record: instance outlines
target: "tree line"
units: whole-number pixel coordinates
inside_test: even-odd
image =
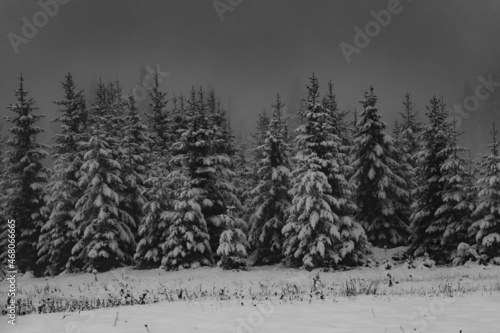
[[[409,93],[404,98],[401,112],[390,136],[377,108],[377,97],[372,86],[360,101],[364,111],[349,119],[350,113],[338,109],[332,82],[321,92],[317,76],[310,77],[301,108],[299,126],[291,131],[279,94],[270,114],[260,113],[254,132],[248,140],[237,139],[233,134],[228,116],[214,92],[198,89],[170,97],[160,89],[158,74],[149,93],[150,106],[144,117],[140,117],[134,97],[124,97],[119,82],[100,83],[90,104],[69,73],[62,83],[63,98],[55,103],[59,114],[53,121],[61,126],[50,147],[40,144],[36,136],[44,130],[35,125],[43,115],[37,113],[36,103],[25,88],[22,75],[7,120],[9,135],[1,147],[0,214],[2,221],[0,240],[2,267],[15,262],[8,255],[9,234],[6,221],[15,219],[16,267],[21,272],[32,271],[37,275],[56,275],[63,272],[104,271],[125,265],[172,270],[218,264],[225,268],[279,263],[310,268],[364,265],[371,246],[386,247],[408,246],[408,255],[418,256],[426,253],[438,262],[460,264],[470,259],[500,264],[500,162],[497,133],[493,125],[490,152],[477,163],[459,143],[460,133],[448,117],[443,98],[432,97],[426,107],[426,123],[420,122]],[[50,167],[43,164],[50,155],[53,162]]]

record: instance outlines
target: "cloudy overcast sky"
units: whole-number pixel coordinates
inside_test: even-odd
[[[229,4],[231,11],[217,13],[213,0],[66,0],[38,31],[15,49],[12,42],[13,33],[23,38],[23,24],[43,21],[42,6],[38,1],[14,0],[0,0],[0,100],[3,107],[14,101],[14,91],[20,71],[24,73],[26,85],[46,118],[42,125],[47,131],[45,142],[57,128],[49,123],[56,113],[52,101],[61,97],[62,92],[59,83],[67,72],[72,72],[79,87],[90,90],[98,79],[113,80],[117,77],[126,91],[140,84],[142,67],[159,65],[161,71],[170,73],[161,86],[171,94],[189,90],[192,85],[213,88],[230,110],[235,132],[245,135],[253,129],[256,115],[274,102],[276,93],[282,94],[289,107],[296,108],[309,76],[314,71],[324,85],[330,78],[334,83],[340,108],[351,110],[357,108],[365,90],[372,84],[379,97],[379,108],[386,122],[391,124],[402,107],[401,102],[406,91],[411,91],[416,107],[423,112],[425,104],[433,94],[444,97],[448,104],[462,103],[465,85],[476,87],[478,75],[486,76],[500,69],[500,1],[496,0],[402,0],[391,20],[358,54],[353,54],[349,64],[339,46],[343,42],[354,45],[355,27],[364,30],[367,23],[374,20],[371,11],[386,10],[392,1],[299,0],[220,0],[219,4]],[[9,111],[2,107],[0,115],[5,116]],[[476,113],[464,121],[471,123]]]

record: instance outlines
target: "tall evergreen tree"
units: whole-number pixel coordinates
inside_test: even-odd
[[[120,153],[122,169],[121,174],[123,185],[123,198],[121,202],[121,208],[129,214],[134,220],[134,225],[139,226],[141,220],[143,216],[143,207],[147,201],[144,195],[149,163],[148,157],[150,152],[149,145],[150,140],[147,134],[148,130],[146,125],[143,124],[137,109],[136,102],[132,96],[128,96],[127,112],[125,119],[125,124],[123,130],[123,138],[120,144]],[[135,227],[132,232],[137,236],[137,230]]]
[[[53,121],[61,124],[61,131],[53,137],[54,143],[52,150],[54,165],[54,173],[51,181],[45,190],[48,195],[47,207],[50,211],[48,221],[44,224],[38,245],[39,265],[45,267],[45,275],[56,275],[64,271],[71,255],[71,250],[77,241],[73,235],[76,227],[73,221],[76,203],[83,193],[78,183],[81,174],[80,169],[83,163],[83,153],[81,147],[84,142],[88,140],[86,132],[87,114],[83,92],[78,90],[74,83],[71,74],[67,74],[63,83],[64,99],[54,103],[60,107],[60,115]]]
[[[257,126],[256,127],[255,132],[251,134],[250,139],[250,144],[252,148],[253,162],[254,166],[252,167],[256,170],[257,168],[256,163],[261,160],[262,160],[261,151],[256,148],[262,145],[265,141],[270,122],[270,118],[265,109],[262,112],[258,114]]]
[[[205,117],[210,131],[208,132],[208,154],[204,159],[204,166],[199,170],[206,175],[207,181],[204,186],[210,202],[203,206],[203,213],[207,221],[210,235],[211,248],[214,250],[218,249],[221,236],[224,231],[232,226],[227,224],[232,218],[224,218],[230,208],[234,217],[241,223],[237,217],[241,216],[243,212],[243,208],[238,198],[236,189],[234,183],[236,177],[234,161],[233,159],[235,151],[234,144],[234,138],[226,112],[222,109],[215,96],[213,90],[205,100],[202,90],[200,90],[198,104],[197,102],[198,114],[201,121]]]
[[[357,203],[359,211],[356,217],[362,224],[367,234],[368,238],[374,245],[392,247],[406,244],[409,236],[408,224],[409,212],[409,196],[406,179],[408,178],[404,173],[398,159],[400,152],[396,147],[391,137],[384,132],[387,126],[382,120],[376,105],[377,97],[373,94],[373,86],[365,96],[365,100],[361,101],[364,109],[357,126],[358,130],[355,136],[354,159],[352,165],[356,172],[352,177],[357,187]]]
[[[212,165],[213,161],[211,157],[213,132],[208,119],[208,114],[202,91],[197,95],[193,89],[190,95],[189,104],[185,128],[180,130],[181,134],[173,145],[172,170],[167,177],[174,192],[172,205],[173,211],[165,214],[170,223],[166,240],[162,246],[163,254],[162,265],[168,269],[176,269],[213,264],[213,257],[208,225],[202,208],[214,206],[214,202],[208,198],[208,183],[215,177],[216,170]]]
[[[210,98],[206,98],[201,88],[199,92],[191,91],[186,116],[183,122],[183,128],[178,129],[177,142],[173,143],[172,170],[167,177],[170,187],[174,192],[172,205],[173,209],[170,213],[166,213],[171,222],[168,231],[168,237],[162,248],[164,253],[162,264],[169,269],[209,264],[213,262],[213,249],[218,249],[221,234],[231,226],[226,225],[228,209],[241,211],[241,204],[237,197],[233,182],[235,176],[232,159],[223,148],[227,143],[228,138],[224,128],[224,122],[220,121],[220,115],[217,110],[213,110]],[[209,240],[208,247],[204,243]]]
[[[492,137],[492,141],[489,145],[491,153],[483,157],[481,177],[477,183],[479,187],[478,200],[473,216],[475,220],[469,228],[469,232],[473,235],[477,244],[477,248],[479,253],[486,256],[488,259],[500,257],[500,164],[498,132],[495,128],[495,124],[493,124]]]
[[[270,118],[265,109],[260,113],[258,115],[257,124],[254,132],[250,134],[249,147],[251,153],[251,157],[249,163],[249,167],[251,170],[248,180],[248,185],[250,189],[254,189],[258,184],[260,180],[257,175],[258,168],[258,162],[263,159],[262,150],[256,149],[264,144],[269,126]]]
[[[222,107],[219,100],[216,98],[214,90],[211,90],[208,95],[207,100],[207,106],[212,125],[218,130],[214,133],[218,136],[216,145],[213,147],[215,153],[220,154],[224,154],[232,158],[235,153],[235,147],[234,136],[230,124],[230,119],[229,119],[226,111]]]
[[[251,229],[249,239],[256,251],[254,264],[270,263],[274,260],[281,259],[283,236],[281,231],[286,221],[286,217],[290,204],[290,199],[288,194],[290,178],[290,146],[288,140],[288,130],[286,121],[283,117],[282,110],[284,106],[278,94],[276,103],[273,107],[273,112],[264,143],[257,147],[255,154],[263,158],[256,163],[258,167],[256,175],[259,180],[258,184],[251,192],[253,199],[251,205],[253,212],[250,218]]]
[[[171,129],[170,116],[166,108],[168,104],[167,93],[161,90],[160,85],[160,76],[156,69],[153,75],[153,83],[151,91],[149,92],[150,100],[150,113],[147,114],[148,124],[151,130],[152,141],[151,144],[151,149],[158,163],[163,163],[164,159],[168,156],[170,145],[173,141],[173,136],[174,134]]]
[[[286,224],[282,229],[285,239],[283,250],[284,255],[293,263],[300,263],[309,268],[330,264],[356,264],[363,254],[366,241],[366,236],[361,226],[349,215],[339,216],[334,211],[348,212],[356,207],[347,197],[334,197],[330,181],[335,180],[344,191],[350,187],[341,175],[339,168],[338,156],[340,141],[334,133],[329,113],[325,111],[319,98],[319,86],[317,78],[313,75],[308,86],[308,95],[305,108],[300,113],[304,123],[297,129],[295,167],[292,174],[292,204]]]
[[[16,244],[16,263],[20,272],[32,270],[37,274],[42,273],[42,267],[37,265],[37,245],[43,223],[42,207],[44,206],[43,190],[51,171],[42,164],[43,159],[47,157],[46,147],[37,142],[37,135],[44,131],[35,125],[43,116],[36,113],[35,101],[30,97],[24,87],[24,80],[21,74],[19,81],[19,87],[15,93],[17,100],[8,107],[15,115],[3,118],[13,126],[9,129],[11,135],[7,143],[9,149],[4,160],[6,167],[5,177],[7,178],[6,190],[5,217],[9,220],[13,218],[16,222],[15,234]],[[8,232],[4,225],[0,239],[0,245],[1,249],[0,260],[5,267],[7,257]]]
[[[235,177],[233,182],[236,190],[236,195],[242,206],[242,210],[240,213],[242,219],[246,221],[250,221],[250,215],[252,214],[251,207],[252,196],[251,194],[253,182],[254,173],[250,162],[250,158],[248,150],[249,142],[240,138],[235,141],[235,152],[233,158],[235,173]]]
[[[421,149],[421,142],[420,138],[423,130],[423,124],[418,119],[418,112],[414,109],[410,93],[407,93],[403,102],[404,108],[404,112],[400,113],[401,121],[399,124],[399,140],[398,141],[401,152],[407,159],[407,161],[413,169],[417,167],[417,163],[415,156]]]
[[[84,145],[85,151],[84,162],[81,168],[82,174],[78,184],[84,188],[84,194],[76,203],[77,212],[74,218],[77,228],[75,232],[78,241],[72,250],[70,265],[79,262],[83,264],[83,269],[95,269],[99,271],[103,271],[126,264],[130,264],[135,248],[135,242],[133,232],[135,225],[134,219],[120,207],[123,200],[123,194],[124,186],[121,177],[122,166],[120,162],[120,153],[113,147],[118,147],[119,143],[117,138],[110,129],[110,123],[114,123],[117,114],[114,110],[116,100],[101,82],[98,88],[96,102],[92,105],[93,110],[90,131],[90,140]]]
[[[186,99],[182,93],[178,96],[174,95],[171,100],[173,105],[171,112],[171,124],[169,125],[170,131],[172,135],[172,142],[178,141],[182,132],[187,126],[187,120],[186,113],[188,112],[186,108]]]
[[[169,172],[164,168],[157,166],[156,163],[151,163],[152,175],[145,181],[146,191],[144,194],[148,201],[143,205],[144,216],[139,226],[138,233],[139,238],[134,258],[139,267],[146,268],[159,267],[164,256],[163,245],[168,236],[169,228],[171,224],[171,217],[173,209],[173,190],[170,185],[167,178]]]
[[[412,204],[412,214],[410,218],[412,235],[412,242],[408,251],[414,255],[420,255],[426,252],[435,259],[440,260],[446,260],[446,256],[442,251],[441,240],[444,230],[441,225],[436,225],[436,212],[444,204],[442,194],[444,187],[444,183],[440,181],[443,176],[442,167],[449,157],[441,152],[448,147],[448,143],[450,130],[450,124],[446,122],[447,114],[444,102],[438,99],[434,96],[427,107],[427,115],[429,122],[423,132],[423,149],[416,155],[418,166],[416,171],[418,187],[412,193],[416,201]]]
[[[443,188],[441,195],[443,203],[435,213],[435,219],[434,226],[443,230],[441,241],[441,253],[447,256],[447,259],[453,259],[458,245],[462,242],[469,242],[467,233],[472,221],[471,216],[474,210],[474,202],[476,198],[475,191],[472,185],[475,183],[474,174],[470,172],[471,168],[470,161],[463,155],[468,149],[459,146],[459,136],[461,133],[456,130],[456,122],[450,127],[447,141],[447,147],[438,154],[448,157],[441,167],[442,178],[439,181]]]
[[[226,269],[235,269],[246,265],[247,250],[250,245],[245,234],[242,230],[246,226],[243,220],[239,219],[234,216],[231,208],[229,208],[226,214],[222,215],[226,229],[221,235],[219,245],[216,253],[221,256],[221,260],[217,264]]]
[[[348,156],[352,147],[353,143],[352,132],[352,127],[346,119],[349,113],[348,111],[343,111],[339,110],[336,99],[336,95],[334,94],[332,81],[329,81],[326,93],[322,100],[322,105],[325,111],[329,113],[332,124],[332,129],[334,134],[337,135],[340,140],[341,144],[339,147],[340,152],[344,153],[346,156],[345,164],[349,164]]]
[[[331,138],[335,143],[334,156],[336,163],[336,167],[330,170],[328,176],[330,185],[332,189],[332,193],[334,197],[344,200],[344,203],[337,208],[332,206],[332,211],[339,216],[353,216],[357,211],[357,207],[354,203],[354,193],[355,187],[348,181],[350,177],[354,173],[354,169],[351,165],[351,157],[354,143],[352,134],[354,128],[346,120],[348,112],[339,110],[337,105],[336,96],[333,91],[333,84],[329,80],[327,91],[323,98],[322,102],[323,110],[329,114],[327,118],[330,123],[330,133]]]
[[[172,168],[170,158],[174,152],[172,144],[180,139],[180,132],[185,129],[184,96],[172,97],[173,107],[170,113],[166,108],[168,104],[167,93],[160,89],[160,76],[155,70],[153,87],[149,94],[150,98],[150,113],[146,114],[150,131],[149,138],[149,154],[148,159],[149,163],[147,176],[144,182],[146,189],[144,193],[143,217],[138,228],[138,240],[136,252],[134,258],[139,267],[160,267],[164,255],[163,248],[171,222],[168,217],[172,212],[172,197],[173,191],[167,177]]]
[[[118,154],[121,153],[119,148],[122,141],[124,137],[124,133],[123,129],[126,124],[126,120],[127,100],[122,93],[122,89],[117,78],[114,82],[109,82],[105,90],[106,102],[109,115],[110,122],[105,125],[109,132],[109,135],[116,138],[116,140],[112,141],[113,146],[112,147]]]
[[[403,102],[404,108],[404,112],[399,113],[401,121],[400,122],[396,121],[394,131],[395,135],[394,140],[399,151],[398,160],[408,177],[404,180],[406,181],[410,192],[410,202],[413,202],[412,192],[415,190],[418,185],[415,178],[415,174],[417,166],[417,160],[416,155],[421,149],[421,139],[423,128],[423,124],[418,121],[418,111],[415,111],[412,102],[410,93],[407,93]]]

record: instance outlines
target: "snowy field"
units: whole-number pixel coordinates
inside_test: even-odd
[[[500,332],[500,266],[467,265],[459,267],[427,267],[420,262],[414,262],[411,269],[406,262],[395,262],[391,260],[394,251],[377,250],[374,258],[380,265],[339,272],[326,272],[322,270],[306,271],[281,267],[253,267],[246,271],[224,271],[218,268],[203,268],[173,272],[159,270],[136,270],[124,268],[100,274],[79,274],[49,278],[22,277],[18,283],[19,298],[30,299],[37,313],[17,317],[17,326],[7,325],[7,317],[1,316],[0,332],[53,332],[57,333],[110,332],[218,332],[338,332],[444,332],[465,333]],[[48,298],[61,304],[70,299],[95,305],[96,298],[114,306],[86,311],[43,313]],[[1,295],[0,301],[5,304],[5,294]],[[5,281],[0,284],[5,289]]]

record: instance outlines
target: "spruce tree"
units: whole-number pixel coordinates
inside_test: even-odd
[[[87,114],[83,92],[78,90],[74,83],[71,74],[67,74],[63,83],[64,99],[54,103],[60,107],[60,115],[53,121],[61,124],[61,131],[53,137],[52,155],[54,162],[54,173],[51,181],[45,190],[48,195],[47,207],[50,211],[48,221],[44,224],[38,245],[39,265],[45,267],[45,275],[56,275],[65,270],[71,255],[71,250],[77,241],[72,233],[76,230],[73,220],[76,203],[83,193],[78,183],[81,174],[80,169],[83,163],[82,145],[87,139],[86,130]]]
[[[227,213],[221,216],[226,227],[226,230],[221,233],[219,245],[217,253],[221,258],[217,265],[225,269],[234,269],[246,266],[247,249],[248,249],[250,245],[247,240],[245,233],[242,229],[246,228],[244,221],[234,216],[233,210],[229,207]]]
[[[406,179],[408,178],[404,173],[398,159],[400,152],[396,147],[391,137],[383,131],[388,127],[382,120],[376,106],[377,98],[374,94],[372,86],[369,94],[365,93],[365,100],[361,101],[364,109],[357,126],[358,130],[355,136],[354,159],[352,166],[356,171],[352,178],[357,187],[357,203],[359,210],[355,218],[361,222],[371,243],[376,246],[382,246],[393,247],[406,244],[409,236],[408,224],[409,212],[409,196]]]
[[[498,265],[500,254],[500,164],[498,132],[495,128],[495,124],[493,124],[492,137],[492,141],[489,145],[491,153],[483,157],[481,177],[477,183],[479,187],[477,206],[473,214],[474,222],[469,228],[469,233],[473,235],[477,244],[477,249],[480,254],[486,256],[487,259],[496,258]]]
[[[392,136],[394,141],[395,141],[398,145],[401,138],[401,125],[397,119],[396,119],[394,123],[393,132],[392,130],[393,134]]]
[[[282,110],[284,106],[278,94],[276,103],[273,107],[273,111],[265,139],[262,145],[257,146],[255,154],[261,156],[261,160],[257,162],[257,170],[256,175],[259,180],[258,184],[251,192],[253,199],[251,203],[252,214],[250,218],[251,227],[249,239],[255,250],[254,264],[271,263],[281,259],[283,240],[282,229],[286,221],[287,211],[290,205],[289,189],[290,175],[290,153],[291,149],[288,140],[288,130],[286,121],[283,117]]]
[[[322,100],[322,105],[325,111],[328,115],[327,119],[330,123],[330,137],[335,143],[333,151],[336,163],[335,167],[330,170],[328,175],[329,183],[332,189],[332,193],[334,197],[342,200],[342,204],[337,207],[332,207],[332,211],[339,216],[354,216],[358,209],[354,201],[354,195],[355,187],[349,182],[350,176],[354,174],[354,169],[351,164],[351,156],[353,152],[353,128],[346,120],[348,112],[339,110],[337,105],[336,96],[333,91],[333,84],[329,80],[327,91]]]
[[[83,187],[84,193],[76,204],[77,212],[73,220],[77,226],[75,233],[78,240],[72,251],[69,265],[80,262],[85,270],[95,269],[99,271],[104,271],[126,264],[130,264],[135,248],[135,243],[133,231],[136,226],[133,218],[121,208],[124,186],[121,177],[122,168],[120,154],[114,147],[119,147],[119,139],[115,136],[110,123],[116,122],[116,117],[119,113],[115,109],[117,100],[101,82],[97,93],[97,97],[92,107],[93,111],[90,128],[90,139],[85,145],[84,163],[81,168],[82,174],[79,180],[79,185]]]
[[[269,126],[270,118],[265,109],[258,115],[257,125],[254,132],[250,135],[249,145],[250,144],[252,156],[251,165],[254,175],[255,175],[258,168],[257,163],[262,160],[261,151],[255,148],[262,146],[264,144]],[[253,180],[256,186],[258,179],[256,175]]]
[[[258,162],[262,160],[262,151],[257,148],[263,145],[265,141],[270,121],[270,118],[265,109],[257,115],[258,117],[255,132],[251,133],[248,142],[248,146],[250,151],[249,166],[250,172],[249,176],[247,180],[248,184],[249,192],[255,188],[258,184],[260,180],[257,175],[258,168]],[[250,196],[250,193],[247,194]]]
[[[396,121],[394,132],[395,133],[394,140],[397,147],[400,151],[398,158],[400,165],[405,169],[403,170],[408,176],[405,180],[407,183],[410,194],[410,202],[413,202],[413,198],[412,193],[418,185],[415,178],[416,169],[418,165],[416,156],[422,148],[421,139],[423,128],[423,124],[418,121],[418,111],[415,111],[412,102],[410,93],[407,93],[403,102],[404,108],[404,112],[399,113],[401,121],[400,122]]]
[[[169,173],[165,168],[159,167],[155,163],[151,163],[151,175],[145,182],[146,190],[144,194],[147,200],[143,207],[144,215],[141,221],[138,231],[139,238],[134,259],[140,268],[156,268],[160,266],[164,255],[163,249],[163,245],[167,237],[171,221],[170,217],[173,210],[173,203],[172,199],[173,191],[167,179]]]
[[[185,107],[185,100],[182,94],[178,97],[174,95],[172,99],[173,108],[168,114],[165,108],[167,104],[166,94],[159,89],[158,77],[156,78],[152,92],[150,93],[152,114],[148,115],[149,121],[149,126],[152,131],[151,140],[153,144],[149,168],[149,176],[145,183],[147,189],[144,195],[147,201],[143,207],[144,216],[139,227],[139,240],[134,258],[140,268],[159,267],[163,262],[166,266],[168,261],[162,261],[168,253],[164,251],[165,240],[168,238],[173,219],[175,190],[184,178],[175,179],[175,173],[179,173],[182,163],[172,164],[169,157],[182,154],[183,150],[176,150],[174,143],[182,141],[181,134],[187,130],[188,119],[191,119]],[[167,125],[167,115],[171,122]],[[174,175],[169,174],[174,171]],[[168,128],[169,133],[165,132]]]
[[[442,228],[443,232],[441,240],[441,253],[447,256],[447,259],[453,259],[458,245],[462,242],[469,242],[468,235],[468,229],[472,223],[471,216],[474,210],[475,192],[473,187],[475,174],[470,172],[471,168],[470,162],[464,155],[468,149],[459,146],[459,136],[462,134],[456,130],[456,122],[450,127],[447,141],[447,147],[440,152],[440,154],[448,157],[441,167],[442,178],[439,181],[443,187],[441,194],[443,204],[436,210],[434,226]]]
[[[211,139],[214,135],[208,119],[208,114],[202,91],[197,95],[193,89],[190,95],[188,111],[185,122],[186,127],[179,130],[181,133],[177,140],[172,146],[172,171],[168,174],[167,179],[174,192],[172,203],[173,211],[163,214],[170,223],[168,227],[167,237],[162,247],[163,254],[162,265],[167,269],[177,269],[213,264],[213,257],[208,226],[203,210],[206,206],[210,208],[214,206],[214,202],[208,198],[209,194],[207,190],[208,184],[215,175],[216,170],[212,165],[210,156],[213,148]]]
[[[423,129],[423,124],[418,121],[418,112],[414,109],[410,93],[407,93],[403,102],[404,108],[404,112],[400,113],[401,121],[399,124],[399,137],[397,141],[401,150],[401,152],[407,159],[407,161],[413,169],[417,167],[417,162],[415,159],[415,155],[420,151],[421,147],[420,139]]]
[[[337,135],[340,140],[341,144],[339,147],[339,152],[345,154],[346,158],[343,162],[344,162],[344,166],[349,164],[349,156],[353,143],[352,131],[352,127],[346,119],[349,113],[348,111],[343,111],[339,110],[336,99],[336,95],[334,94],[332,81],[329,81],[328,84],[327,91],[322,100],[322,105],[325,111],[329,113],[332,124],[332,129],[334,134]]]
[[[240,213],[242,208],[237,197],[233,182],[235,177],[233,162],[226,149],[230,133],[225,126],[225,122],[220,119],[224,117],[219,108],[213,109],[213,98],[206,98],[202,89],[198,92],[191,91],[186,114],[181,126],[178,130],[177,140],[172,146],[172,170],[166,178],[173,192],[172,211],[165,214],[170,221],[167,240],[162,247],[164,254],[162,265],[169,269],[177,269],[181,267],[190,267],[209,264],[213,262],[213,250],[218,248],[221,235],[225,230],[229,228],[224,217],[230,208]],[[192,247],[197,244],[204,244],[197,247]],[[204,243],[209,240],[208,247]]]
[[[423,148],[420,152],[416,154],[418,166],[416,171],[418,187],[412,193],[416,201],[412,204],[412,213],[410,218],[411,224],[412,239],[408,252],[416,256],[421,255],[427,252],[434,260],[446,260],[446,254],[442,253],[442,249],[441,240],[443,236],[444,230],[441,225],[436,225],[436,212],[444,204],[442,194],[444,187],[444,183],[440,181],[443,176],[442,167],[449,157],[441,152],[448,147],[448,143],[450,130],[450,124],[446,122],[447,114],[444,102],[433,96],[427,109],[428,123],[422,134],[423,141]]]
[[[148,160],[147,170],[144,181],[145,191],[143,195],[145,201],[142,208],[144,215],[140,222],[138,230],[138,241],[134,259],[140,268],[160,267],[164,254],[162,246],[167,238],[170,221],[167,217],[173,208],[171,198],[173,191],[169,184],[167,177],[172,168],[170,158],[173,152],[172,144],[179,140],[179,130],[184,129],[184,109],[182,96],[172,98],[173,108],[170,113],[166,108],[168,104],[167,93],[160,89],[159,75],[155,70],[153,87],[149,94],[150,100],[150,113],[146,114],[148,120],[149,134],[149,155],[142,157]]]
[[[234,182],[236,178],[235,167],[233,158],[235,150],[234,145],[234,138],[226,112],[223,110],[216,98],[213,91],[209,93],[208,98],[205,99],[202,89],[200,91],[197,105],[199,118],[202,123],[205,116],[209,131],[207,132],[208,144],[208,150],[203,162],[204,166],[198,171],[205,175],[207,181],[203,187],[206,191],[208,200],[202,210],[208,225],[210,236],[210,243],[213,250],[218,249],[220,239],[222,232],[228,228],[227,221],[223,216],[228,214],[228,209],[232,210],[234,217],[240,217],[243,213],[243,208],[238,198]]]
[[[147,178],[149,163],[148,157],[150,152],[148,144],[151,141],[147,134],[148,130],[147,126],[143,124],[138,112],[136,102],[132,96],[128,96],[127,111],[125,118],[125,125],[123,129],[123,138],[120,144],[120,153],[122,169],[121,176],[123,183],[123,197],[121,203],[121,208],[129,214],[134,220],[136,226],[140,226],[139,225],[143,216],[143,207],[147,201],[144,195],[146,188],[145,182]],[[137,236],[137,231],[134,227],[134,235]]]
[[[151,91],[149,92],[150,102],[150,113],[147,113],[148,123],[151,133],[152,139],[151,146],[151,150],[157,163],[163,163],[169,154],[170,146],[172,142],[174,134],[171,129],[171,118],[166,108],[168,104],[167,93],[160,89],[160,77],[155,68],[155,72],[153,75],[153,83]]]
[[[36,275],[42,274],[42,268],[37,263],[37,246],[42,227],[44,223],[42,209],[45,205],[43,191],[51,171],[41,163],[48,155],[45,146],[37,142],[37,135],[44,131],[35,125],[43,116],[36,113],[35,101],[30,97],[24,87],[24,80],[21,74],[19,81],[19,87],[15,93],[17,100],[8,107],[15,115],[3,118],[13,126],[7,130],[11,133],[7,143],[9,149],[4,160],[6,171],[4,176],[6,180],[5,188],[6,194],[4,212],[6,220],[15,219],[16,258],[15,263],[21,273],[32,269]],[[2,250],[0,257],[3,266],[6,267],[5,261],[7,257],[8,232],[4,225],[0,239],[0,246]]]
[[[264,142],[266,138],[267,133],[271,119],[265,110],[258,114],[258,119],[256,128],[255,132],[251,134],[251,139],[250,141],[254,149],[255,148],[261,146]],[[255,161],[261,161],[260,151],[256,150],[252,150],[255,155]]]
[[[113,82],[109,82],[105,90],[106,101],[110,122],[105,126],[109,132],[109,135],[117,139],[110,142],[113,144],[112,149],[116,151],[117,155],[121,153],[120,149],[120,144],[124,137],[124,130],[126,123],[126,113],[128,101],[124,96],[118,79]]]
[[[290,192],[293,199],[286,224],[282,229],[285,239],[283,247],[283,254],[294,264],[301,263],[308,268],[326,265],[351,264],[357,264],[364,251],[366,236],[361,226],[349,215],[339,215],[333,211],[348,212],[356,207],[347,197],[334,197],[330,181],[336,180],[340,189],[346,191],[349,187],[346,180],[341,175],[338,158],[340,140],[334,133],[329,112],[325,111],[319,98],[319,86],[317,78],[313,75],[307,88],[308,92],[305,109],[301,110],[300,114],[303,119],[303,124],[297,128],[295,166],[292,175],[292,188]]]
[[[203,265],[213,265],[213,260],[207,223],[201,210],[202,206],[207,195],[203,189],[197,186],[197,179],[192,179],[185,168],[173,171],[169,175],[170,180],[180,183],[174,190],[173,211],[164,214],[166,219],[170,222],[166,239],[162,246],[163,255],[162,266],[169,270],[175,270],[185,268],[196,268]]]
[[[169,126],[170,132],[172,136],[172,142],[178,141],[182,132],[187,126],[187,120],[186,113],[188,112],[186,108],[186,99],[182,93],[178,96],[174,95],[171,100],[173,105],[172,109],[170,113],[170,122],[171,122]]]
[[[241,216],[245,221],[249,221],[252,213],[251,208],[252,195],[251,194],[254,174],[251,165],[248,149],[249,142],[240,138],[234,144],[235,152],[233,158],[235,173],[235,177],[233,181],[236,191],[236,195],[242,206]]]
[[[217,137],[216,139],[216,143],[214,146],[214,152],[217,154],[222,154],[226,155],[231,158],[235,155],[235,145],[234,138],[227,113],[222,107],[220,101],[216,98],[214,90],[211,90],[208,95],[207,100],[207,106],[209,114],[210,120],[214,127],[217,131],[215,133]]]

